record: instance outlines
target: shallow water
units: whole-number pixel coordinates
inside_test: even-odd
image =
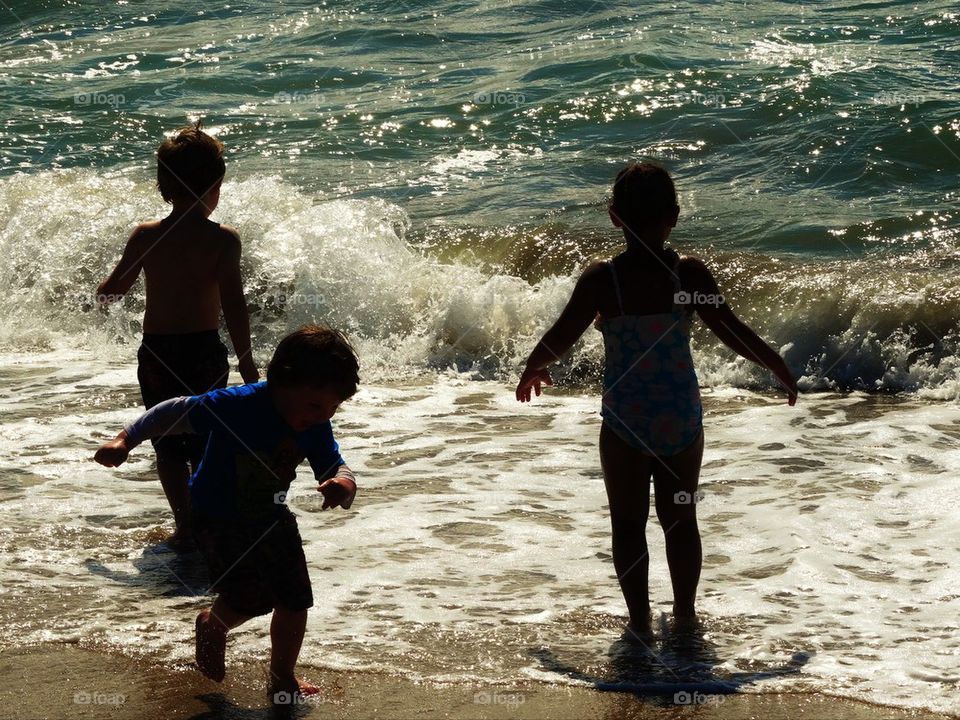
[[[596,448],[597,399],[581,393],[553,393],[528,406],[517,405],[506,385],[451,376],[367,386],[339,412],[334,424],[346,458],[361,474],[361,495],[351,512],[321,512],[312,481],[302,473],[289,496],[303,535],[316,597],[302,657],[305,666],[370,670],[412,678],[487,684],[529,679],[671,694],[687,687],[710,693],[815,690],[874,702],[960,714],[956,701],[958,538],[955,518],[960,412],[956,407],[861,394],[804,396],[794,409],[774,397],[732,390],[705,393],[707,436],[699,511],[705,558],[698,603],[704,619],[702,637],[673,634],[661,622],[649,650],[617,640],[626,617],[610,559],[608,522]],[[177,557],[156,544],[171,525],[149,451],[137,450],[129,464],[114,472],[89,462],[98,441],[137,411],[133,368],[84,355],[4,358],[1,564],[5,580],[0,609],[5,646],[63,640],[185,664],[192,660],[192,616],[207,600],[205,575],[196,556]],[[656,617],[669,611],[671,599],[659,524],[650,518],[651,592]],[[236,631],[227,654],[235,662],[267,653],[269,625],[260,619]]]
[[[510,2],[287,3],[266,8],[246,2],[204,7],[182,3],[9,2],[0,17],[0,236],[0,567],[0,645],[65,640],[180,665],[190,661],[193,615],[206,601],[206,577],[196,558],[173,556],[160,543],[172,526],[147,450],[116,472],[92,464],[94,446],[139,409],[134,365],[144,299],[139,287],[106,312],[92,298],[133,226],[167,211],[153,187],[153,152],[165,132],[199,117],[226,143],[228,174],[214,219],[239,229],[256,357],[262,366],[288,329],[319,318],[347,330],[361,355],[362,389],[335,420],[345,457],[360,473],[362,493],[353,511],[322,513],[306,476],[290,496],[305,540],[316,597],[303,656],[305,664],[483,685],[529,679],[668,694],[691,686],[715,693],[807,690],[958,715],[958,440],[960,436],[960,277],[955,180],[960,158],[960,117],[955,100],[960,17],[952,3],[676,3],[669,8],[622,3]],[[632,157],[663,161],[677,180],[683,214],[670,243],[707,259],[735,311],[785,356],[803,392],[796,408],[787,407],[769,378],[696,329],[693,348],[708,413],[700,514],[705,552],[700,594],[703,634],[683,637],[660,626],[650,651],[617,641],[625,615],[609,556],[609,531],[596,448],[602,342],[591,330],[555,371],[558,386],[531,406],[517,406],[510,390],[527,352],[564,305],[581,266],[618,248],[603,207],[615,171]],[[661,533],[650,520],[652,596],[658,613],[671,607]],[[259,621],[235,633],[230,661],[266,656],[267,626]]]

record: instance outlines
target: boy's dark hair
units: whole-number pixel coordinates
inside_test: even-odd
[[[611,213],[617,217],[624,226],[634,234],[643,227],[660,222],[672,216],[678,209],[677,193],[673,182],[667,170],[660,166],[649,162],[635,162],[629,164],[617,174],[613,187],[613,192],[609,207]]]
[[[284,337],[277,346],[266,372],[268,383],[288,386],[293,385],[332,386],[344,401],[355,394],[359,380],[359,364],[355,351],[342,333],[325,325],[307,325]]]
[[[193,201],[198,199],[223,180],[225,172],[225,163],[223,157],[223,144],[215,138],[202,131],[200,121],[196,124],[182,129],[174,136],[165,140],[160,146],[157,152],[157,186],[164,200],[170,204],[177,198]]]

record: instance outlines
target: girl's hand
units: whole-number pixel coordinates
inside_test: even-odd
[[[797,399],[797,383],[786,363],[781,361],[772,371],[783,387],[787,390],[788,396],[788,405],[794,406]]]
[[[113,440],[102,445],[95,453],[94,460],[98,463],[107,467],[117,467],[127,460],[131,447],[128,445],[125,437],[118,437]]]
[[[529,402],[531,399],[531,387],[535,392],[536,396],[541,396],[541,385],[552,385],[552,380],[548,371],[544,369],[535,370],[527,367],[522,374],[516,389],[516,397],[519,402]]]
[[[347,477],[336,476],[328,479],[319,485],[317,489],[324,495],[324,501],[321,509],[324,510],[338,506],[347,509],[351,506],[357,491],[357,485]]]

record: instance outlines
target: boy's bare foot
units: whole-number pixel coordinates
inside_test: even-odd
[[[297,678],[289,678],[281,681],[279,680],[273,683],[269,688],[268,693],[273,703],[279,705],[296,704],[298,701],[298,697],[306,697],[321,693],[321,688],[313,684],[308,681]]]
[[[201,672],[207,677],[217,682],[221,682],[225,676],[225,651],[227,630],[224,625],[211,616],[210,610],[203,610],[197,616],[195,625],[196,639],[196,663]]]

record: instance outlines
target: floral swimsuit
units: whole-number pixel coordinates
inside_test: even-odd
[[[681,291],[678,272],[679,255],[670,250],[673,255],[674,303],[670,313],[625,315],[615,266],[609,263],[620,312],[619,316],[601,319],[598,326],[604,337],[605,355],[604,389],[601,414],[606,424],[625,442],[646,454],[658,456],[676,455],[697,440],[702,430],[702,409],[698,384],[690,349],[690,316],[677,296]]]

